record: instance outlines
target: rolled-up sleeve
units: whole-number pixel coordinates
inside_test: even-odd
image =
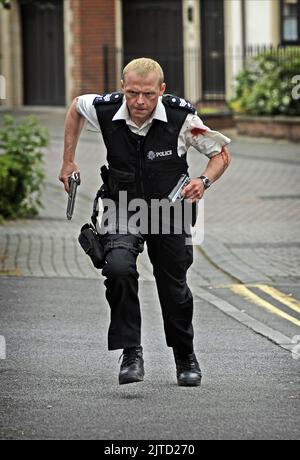
[[[86,94],[88,95],[83,95],[78,97],[77,99],[77,103],[76,108],[78,113],[84,117],[87,121],[88,122],[87,129],[91,131],[97,132],[101,132],[96,112],[95,108],[93,104],[94,99],[100,95],[94,94]]]
[[[185,123],[184,130],[184,135],[186,143],[187,148],[192,147],[209,158],[211,158],[221,152],[224,146],[228,145],[232,140],[219,132],[211,130],[209,127],[205,126],[201,119],[196,115],[189,115]]]

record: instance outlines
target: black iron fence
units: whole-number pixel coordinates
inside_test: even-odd
[[[247,66],[252,65],[254,59],[259,56],[267,56],[280,64],[284,63],[287,68],[294,68],[299,61],[300,55],[300,46],[294,46],[286,47],[281,45],[277,46],[248,45],[244,48],[240,48],[230,49],[227,58],[232,62],[237,62],[241,64],[243,68],[247,68]],[[300,66],[299,68],[299,74],[300,72]]]
[[[300,74],[300,47],[293,47],[250,45],[244,48],[240,47],[231,48],[224,52],[211,51],[208,53],[203,52],[199,49],[185,49],[181,55],[177,54],[164,53],[163,51],[150,53],[145,53],[137,48],[135,53],[126,54],[123,49],[113,49],[103,45],[102,53],[103,63],[103,92],[111,92],[115,90],[121,77],[121,72],[124,66],[131,60],[140,57],[150,57],[160,62],[165,72],[165,77],[168,87],[168,92],[185,96],[185,78],[189,79],[188,83],[198,87],[198,100],[209,101],[221,101],[226,99],[226,70],[230,70],[230,74],[235,76],[238,71],[253,65],[254,59],[258,56],[268,56],[273,58],[279,65],[284,63],[286,69],[297,71],[297,67],[299,64],[298,74]],[[197,81],[194,80],[197,74]]]

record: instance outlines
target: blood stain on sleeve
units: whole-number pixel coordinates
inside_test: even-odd
[[[208,130],[204,128],[193,128],[191,131],[191,133],[193,136],[204,135]]]

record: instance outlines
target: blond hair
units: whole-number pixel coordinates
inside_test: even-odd
[[[164,73],[162,68],[159,63],[151,59],[147,58],[140,58],[131,61],[124,69],[122,78],[125,83],[128,72],[132,71],[136,72],[139,76],[144,77],[148,75],[149,73],[154,72],[158,74],[159,80],[160,85],[164,83]]]

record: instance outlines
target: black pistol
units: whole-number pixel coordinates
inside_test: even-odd
[[[70,220],[72,219],[74,211],[76,196],[77,192],[77,188],[80,184],[80,174],[76,172],[72,172],[74,173],[69,177],[69,192],[67,210],[67,219]]]

